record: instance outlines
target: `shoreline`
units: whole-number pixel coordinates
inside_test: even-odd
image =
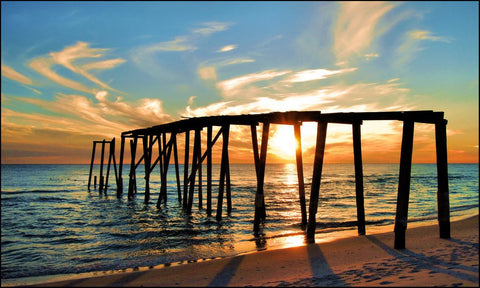
[[[330,238],[316,236],[316,243],[308,245],[292,241],[291,247],[270,248],[260,251],[252,251],[229,257],[220,257],[173,263],[147,267],[139,267],[114,271],[101,271],[76,274],[30,277],[23,279],[2,279],[2,287],[12,287],[30,285],[51,286],[212,286],[219,281],[222,286],[243,286],[247,285],[274,286],[287,286],[291,284],[298,286],[332,285],[337,286],[397,285],[430,286],[446,285],[451,286],[460,283],[467,286],[478,286],[478,215],[471,217],[457,217],[451,221],[452,239],[440,239],[438,235],[438,224],[431,221],[409,223],[406,240],[406,250],[393,250],[393,225],[367,227],[367,236],[358,236],[356,230],[334,232]],[[404,275],[386,272],[384,277],[375,276],[380,271],[390,268],[396,271],[406,265],[417,266],[419,260],[425,269],[413,269]],[[429,260],[448,257],[441,268]],[[460,251],[473,251],[474,255],[456,255]],[[436,280],[440,275],[443,282],[430,282],[432,274]],[[420,276],[411,278],[411,274],[423,271]],[[454,257],[458,263],[450,263]],[[193,271],[202,271],[202,276]],[[412,252],[415,257],[410,259]]]

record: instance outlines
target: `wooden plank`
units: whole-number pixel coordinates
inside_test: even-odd
[[[178,156],[177,145],[177,136],[176,138],[177,133],[173,132],[172,135],[174,138],[173,142],[174,154],[175,172],[176,176],[177,186],[178,202],[180,202],[182,201],[181,188],[179,172]]]
[[[437,198],[437,208],[439,227],[440,238],[450,238],[450,220],[448,174],[447,147],[447,142],[446,127],[447,121],[443,120],[435,124],[436,151],[437,165],[437,179],[438,183]]]
[[[400,166],[399,177],[398,192],[396,208],[396,213],[394,230],[395,234],[394,247],[396,249],[405,249],[405,235],[407,227],[408,217],[408,208],[410,184],[412,157],[414,130],[414,122],[408,119],[403,122],[403,131],[401,151]]]
[[[357,213],[357,217],[358,235],[365,235],[365,221],[364,198],[363,171],[362,153],[361,146],[361,121],[357,121],[352,125],[353,141],[354,162],[355,172],[356,201]]]
[[[117,186],[117,198],[119,198],[122,196],[123,192],[123,175],[122,177],[123,165],[124,152],[125,142],[125,137],[122,136],[121,139],[120,155],[119,164],[119,174]]]
[[[255,233],[259,233],[260,223],[264,221],[266,217],[266,212],[264,196],[264,184],[265,168],[267,152],[269,133],[270,122],[264,122],[263,125],[262,138],[261,149],[258,161],[256,161],[257,173],[257,188],[255,198],[255,209],[254,224],[253,229]]]
[[[94,160],[96,147],[96,143],[94,140],[93,145],[92,154],[91,159],[90,168],[88,184],[88,190],[90,190],[90,187],[92,175]]]
[[[294,126],[294,135],[296,142],[296,160],[297,174],[299,189],[299,197],[301,212],[301,226],[304,227],[307,223],[306,203],[305,194],[304,178],[303,171],[302,145],[301,142],[301,122],[297,122]]]
[[[102,192],[103,190],[104,179],[103,172],[103,164],[104,158],[105,142],[105,138],[102,142],[101,155],[100,172],[99,192]]]
[[[222,152],[220,172],[219,189],[218,195],[217,206],[216,220],[221,222],[222,216],[223,197],[225,187],[226,169],[227,169],[228,161],[227,157],[228,155],[229,130],[229,125],[224,125],[221,130],[223,135]]]
[[[184,179],[183,208],[185,209],[187,208],[188,194],[187,195],[188,187],[188,176],[189,156],[189,141],[190,131],[186,131],[185,134],[185,144],[184,151],[185,149],[184,160]]]
[[[328,122],[318,122],[317,130],[317,134],[315,156],[314,160],[312,180],[310,198],[309,209],[309,213],[306,236],[307,236],[307,242],[311,243],[315,243],[316,217],[318,206],[319,194],[321,181],[321,177],[322,173],[326,139],[327,127]]]
[[[130,170],[129,177],[128,200],[133,200],[134,194],[134,189],[136,189],[136,184],[135,173],[136,167],[135,163],[136,149],[137,143],[137,139],[136,137],[132,140],[130,140],[131,160]]]
[[[192,165],[191,174],[189,178],[189,191],[188,198],[187,213],[190,214],[192,209],[194,195],[195,185],[195,177],[198,169],[199,163],[199,156],[201,152],[200,149],[201,131],[200,129],[196,129],[194,133],[194,143],[192,159]]]
[[[207,216],[211,216],[212,188],[212,145],[211,147],[212,139],[212,126],[208,126],[207,129],[207,152],[206,150],[207,156]]]
[[[144,157],[144,161],[145,177],[144,175],[145,180],[145,184],[144,203],[148,204],[150,197],[150,185],[149,187],[150,179],[150,166],[151,154],[150,150],[151,146],[149,145],[151,141],[151,136],[149,137],[148,135],[144,135],[142,140],[143,144]]]

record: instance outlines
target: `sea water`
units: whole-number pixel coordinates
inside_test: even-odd
[[[301,225],[301,211],[299,201],[296,164],[267,164],[264,189],[267,215],[259,234],[253,233],[254,201],[257,182],[254,165],[230,164],[232,211],[228,215],[225,195],[221,222],[216,220],[219,173],[219,165],[213,165],[212,216],[206,215],[206,169],[203,168],[202,208],[199,208],[197,189],[191,215],[185,214],[178,199],[174,165],[169,168],[167,204],[157,209],[156,204],[160,188],[160,172],[152,174],[150,181],[151,201],[144,205],[145,184],[142,164],[137,169],[137,193],[134,200],[128,200],[127,194],[129,165],[124,165],[124,191],[121,197],[117,198],[114,171],[110,170],[109,189],[104,193],[99,193],[98,187],[88,190],[89,165],[1,165],[1,277],[3,281],[35,276],[119,270],[135,267],[143,267],[228,256],[251,251],[274,248],[278,238],[301,246],[304,235]],[[356,229],[355,181],[353,164],[326,164],[323,169],[317,218],[317,241],[334,229]],[[394,223],[398,183],[399,164],[363,164],[366,229],[368,234],[370,228]],[[478,214],[479,199],[478,164],[449,164],[450,217]],[[436,164],[413,164],[412,169],[408,222],[435,220],[437,215],[436,197],[437,185]],[[304,168],[307,211],[312,177],[312,166],[306,164]],[[99,165],[94,165],[94,175],[99,175]],[[184,167],[180,164],[180,176]]]

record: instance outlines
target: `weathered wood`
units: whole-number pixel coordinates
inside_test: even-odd
[[[115,178],[117,185],[117,189],[118,187],[119,179],[117,170],[117,166],[115,158],[115,138],[113,138],[110,145],[111,155],[113,161],[113,165],[115,174]],[[107,179],[108,181],[108,176]]]
[[[201,152],[200,150],[201,136],[201,131],[200,129],[196,129],[194,135],[194,143],[192,159],[192,165],[191,174],[189,178],[189,193],[188,198],[187,213],[190,214],[192,208],[194,195],[195,185],[195,177],[198,169],[200,158],[199,156]]]
[[[105,147],[105,138],[102,142],[101,157],[100,169],[100,173],[99,192],[102,192],[103,190],[104,179],[103,172],[104,153]]]
[[[412,156],[414,132],[414,121],[408,119],[403,122],[403,132],[401,148],[400,168],[399,175],[398,191],[395,222],[394,229],[395,234],[394,247],[396,249],[405,249],[405,235],[407,227],[408,217],[408,211],[410,183]]]
[[[89,176],[88,185],[88,190],[90,190],[91,179],[92,175],[94,160],[96,147],[96,143],[94,140],[93,145],[91,160]]]
[[[352,124],[353,142],[354,161],[355,173],[356,200],[357,213],[357,217],[358,235],[365,235],[365,222],[364,199],[363,171],[362,153],[361,146],[361,122],[357,121]]]
[[[203,201],[202,182],[202,168],[201,149],[201,129],[199,129],[199,139],[200,137],[198,144],[198,151],[197,155],[198,159],[197,158],[198,165],[198,169],[197,167],[198,173],[198,185],[197,189],[198,197],[198,207],[199,209],[203,209]]]
[[[151,136],[145,135],[143,136],[143,140],[144,162],[145,174],[144,178],[145,180],[145,184],[144,203],[147,205],[150,199],[150,172],[151,152],[151,148],[150,144]]]
[[[303,228],[307,223],[306,203],[305,194],[304,178],[303,171],[302,147],[301,142],[301,122],[297,122],[294,126],[294,135],[296,142],[296,158],[297,174],[299,189],[299,197],[301,212],[301,224]]]
[[[211,145],[212,141],[212,126],[208,126],[207,129],[207,182],[207,216],[211,216],[212,188],[212,149]]]
[[[103,191],[106,195],[108,188],[108,184],[110,168],[112,157],[112,141],[109,141],[105,143],[109,143],[109,153],[107,165],[107,171],[105,179],[104,187],[104,191]]]
[[[228,163],[228,149],[229,135],[229,131],[230,125],[224,125],[221,130],[223,137],[221,163],[220,171],[219,190],[218,194],[217,207],[216,220],[221,222],[222,216],[222,211],[225,183],[226,174]]]
[[[183,208],[186,209],[187,207],[188,196],[187,192],[188,186],[188,176],[189,156],[189,139],[190,133],[188,129],[185,133],[185,147],[184,152],[185,150],[184,161],[184,182],[183,201]]]
[[[122,174],[123,168],[124,146],[125,148],[125,136],[124,138],[122,134],[121,141],[120,153],[119,166],[119,175],[117,183],[117,198],[119,198],[122,196],[123,192],[123,178]]]
[[[136,190],[136,181],[135,168],[136,170],[135,160],[137,141],[137,137],[134,137],[134,139],[130,140],[131,160],[130,170],[129,177],[128,200],[132,200],[134,196],[134,190]]]
[[[327,122],[318,122],[315,155],[313,167],[313,171],[311,188],[309,208],[309,213],[306,236],[307,236],[307,242],[311,243],[315,243],[316,218],[316,214],[318,209],[318,205],[319,195],[323,165],[326,138],[327,128]]]
[[[170,139],[167,145],[166,142],[166,136],[164,132],[163,139],[163,149],[162,154],[161,154],[163,158],[162,163],[161,176],[160,174],[161,180],[161,185],[160,194],[157,203],[157,208],[160,208],[162,200],[166,205],[167,201],[167,187],[168,181],[167,177],[170,160],[170,158],[174,141],[176,136],[173,134],[170,135]],[[178,179],[177,177],[177,181],[179,181]]]
[[[94,179],[94,189],[96,189],[97,183],[97,177],[95,174]]]
[[[436,151],[437,165],[437,179],[438,184],[437,197],[437,208],[440,238],[450,238],[450,220],[449,197],[448,174],[447,147],[447,139],[446,130],[447,120],[442,120],[435,124]]]
[[[259,232],[260,222],[264,221],[266,217],[266,212],[264,196],[264,184],[265,168],[267,152],[268,141],[269,135],[269,129],[270,123],[268,122],[263,123],[262,138],[261,149],[259,157],[257,159],[258,153],[255,157],[256,165],[257,169],[257,188],[255,198],[255,209],[254,224],[253,229],[255,233]],[[252,138],[252,142],[256,136],[256,130],[257,129],[252,129],[252,132],[255,130],[255,133],[252,133]]]
[[[181,188],[179,172],[178,154],[177,147],[177,139],[176,134],[178,133],[173,132],[172,134],[173,140],[174,158],[175,170],[177,185],[178,202],[182,202]]]

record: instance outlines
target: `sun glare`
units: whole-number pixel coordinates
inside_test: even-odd
[[[295,156],[296,147],[297,143],[294,136],[294,131],[293,126],[289,125],[278,125],[274,135],[273,134],[271,142],[272,148],[278,153],[274,153],[280,157],[285,158],[290,158]]]

